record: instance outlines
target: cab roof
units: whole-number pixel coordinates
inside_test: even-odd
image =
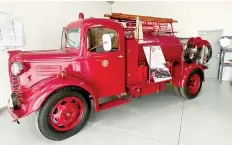
[[[110,25],[116,27],[122,27],[122,24],[121,23],[110,19],[104,18],[88,18],[84,19],[79,19],[76,21],[70,23],[65,27],[69,29],[70,28],[80,28],[84,26],[93,25]]]

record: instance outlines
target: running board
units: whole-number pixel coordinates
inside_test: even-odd
[[[100,104],[100,106],[99,104],[100,110],[104,110],[118,106],[129,102],[131,100],[127,100],[123,98],[115,100]]]

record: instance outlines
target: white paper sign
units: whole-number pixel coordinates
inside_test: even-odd
[[[0,47],[9,47],[13,46],[14,47],[18,46],[22,46],[24,45],[24,41],[23,24],[22,17],[6,13],[0,12]]]
[[[160,46],[145,46],[143,47],[146,57],[147,61],[150,66],[150,70],[151,70],[154,81],[155,82],[159,82],[172,79],[171,78],[171,75],[168,68],[167,68],[165,59],[162,51]]]

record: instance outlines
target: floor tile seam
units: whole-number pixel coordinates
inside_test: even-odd
[[[162,142],[171,144],[172,145],[177,145],[179,144],[167,141],[162,140],[155,138],[142,135],[135,133],[130,132],[123,130],[112,127],[107,126],[105,125],[101,125],[93,123],[88,123],[90,122],[86,123],[95,127],[102,128],[103,128],[115,131],[124,133],[132,135],[141,137],[149,139],[158,141],[162,143]]]

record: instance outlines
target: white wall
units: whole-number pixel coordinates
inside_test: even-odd
[[[25,39],[25,45],[22,49],[56,49],[60,48],[60,43],[62,27],[75,20],[79,18],[78,17],[79,12],[83,12],[85,17],[102,17],[106,13],[111,13],[111,5],[108,3],[103,1],[101,2],[0,2],[0,12],[6,12],[23,16],[24,25]],[[0,109],[3,101],[5,105],[10,93],[9,85],[7,61],[8,56],[7,56],[6,52],[0,52],[0,64],[1,68],[0,77]]]
[[[23,16],[24,25],[25,39],[25,47],[23,48],[30,49],[41,49],[60,48],[60,42],[62,27],[75,20],[79,18],[78,17],[79,12],[83,12],[85,17],[102,17],[106,13],[111,13],[111,6],[109,3],[102,1],[104,2],[20,2],[0,3],[0,12],[7,12]]]
[[[175,30],[178,31],[177,36],[183,37],[198,36],[198,30],[203,29],[224,29],[225,35],[232,35],[232,1],[224,2],[203,2],[199,1],[193,2],[177,2],[179,1],[167,2],[155,1],[153,2],[115,2],[112,6],[112,11],[118,13],[125,13],[142,15],[171,18],[178,20],[178,22],[175,26]]]

